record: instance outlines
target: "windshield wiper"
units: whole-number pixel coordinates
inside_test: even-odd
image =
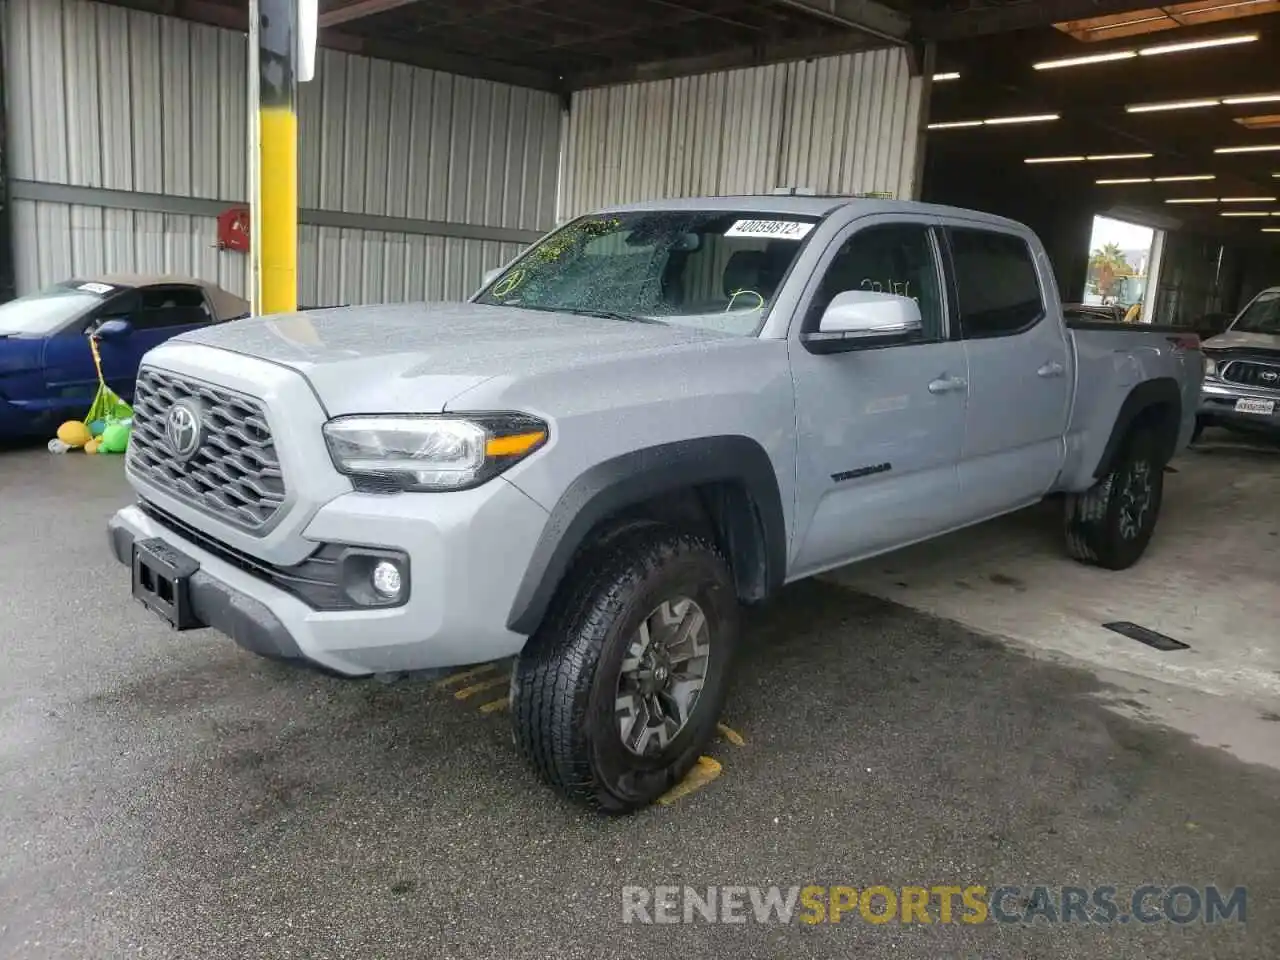
[[[589,316],[598,318],[640,323],[667,325],[662,321],[648,316],[627,314],[620,312],[604,310],[560,308],[564,312],[580,316]]]

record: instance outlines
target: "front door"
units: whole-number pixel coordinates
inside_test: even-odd
[[[802,332],[812,331],[835,294],[850,290],[869,290],[911,297],[918,302],[924,327],[923,336],[909,342],[821,355],[808,352],[793,328],[790,348],[797,407],[798,509],[790,569],[794,575],[804,575],[939,533],[957,524],[957,468],[964,431],[967,374],[964,345],[951,335],[940,260],[940,233],[929,219],[871,218],[857,221],[833,242],[817,272],[803,317]]]
[[[124,399],[131,400],[141,357],[153,347],[172,337],[210,323],[213,317],[201,288],[187,285],[171,285],[122,291],[85,319],[69,326],[49,340],[45,355],[45,377],[49,396],[59,399],[68,414],[80,416],[89,408],[97,391],[98,379],[87,337],[107,320],[124,320],[130,325],[127,333],[99,339],[99,350],[104,378],[110,387]]]
[[[979,520],[1040,500],[1054,485],[1065,458],[1065,432],[1073,383],[1072,356],[1063,327],[1046,305],[1056,294],[1047,262],[1037,265],[1036,254],[1024,236],[988,228],[948,227],[947,232],[953,266],[961,334],[967,353],[969,373],[969,404],[960,469],[960,487],[968,520]]]
[[[131,401],[141,358],[147,351],[177,335],[207,325],[213,318],[202,289],[195,285],[176,285],[142,287],[134,292],[136,298],[124,309],[112,311],[112,316],[129,321],[130,331],[125,335],[100,339],[100,350],[105,380],[124,399]]]

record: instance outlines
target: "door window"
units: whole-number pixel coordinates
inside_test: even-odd
[[[1034,259],[1030,248],[1024,239],[1016,235],[968,228],[949,228],[948,233],[955,273],[961,329],[966,338],[996,337],[1019,333],[1036,324],[1046,313]]]
[[[138,291],[137,311],[129,318],[136,329],[152,329],[208,323],[212,319],[202,290],[194,287],[155,287]]]
[[[936,342],[945,338],[945,326],[938,267],[930,228],[922,224],[885,224],[861,229],[843,242],[829,265],[811,305],[809,313],[809,327],[814,328],[834,297],[840,293],[850,291],[870,291],[909,297],[919,304],[923,328],[922,336],[911,343]]]

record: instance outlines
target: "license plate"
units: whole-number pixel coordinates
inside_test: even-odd
[[[152,538],[134,542],[132,562],[132,593],[143,605],[166,621],[176,630],[188,630],[200,626],[192,613],[189,585],[190,578],[199,568],[198,562],[177,550],[160,538]]]
[[[1237,412],[1269,416],[1274,414],[1275,410],[1275,400],[1245,399],[1237,399],[1234,409]]]

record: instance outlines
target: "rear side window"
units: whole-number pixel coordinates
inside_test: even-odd
[[[152,287],[139,291],[139,308],[130,319],[138,329],[151,329],[202,324],[212,320],[202,289],[194,287]]]
[[[1024,239],[1013,235],[982,230],[951,228],[948,231],[955,273],[961,328],[965,337],[972,338],[1003,336],[1018,333],[1032,326],[1046,314],[1032,251]]]

